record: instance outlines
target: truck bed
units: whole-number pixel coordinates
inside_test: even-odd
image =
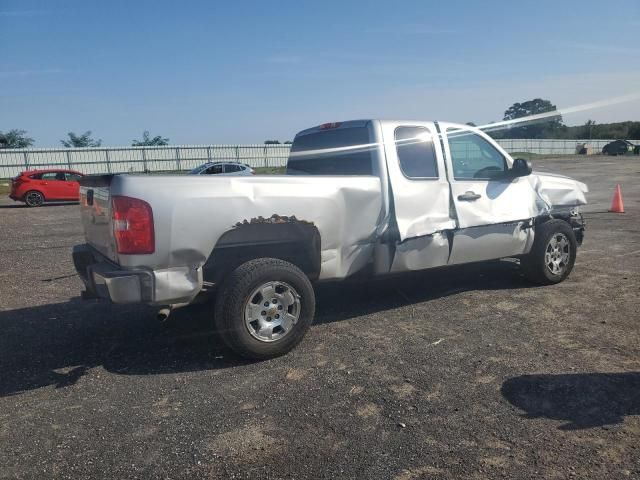
[[[175,281],[174,275],[184,275],[185,266],[191,270],[204,264],[221,236],[245,223],[293,221],[312,224],[322,233],[320,278],[343,278],[371,260],[375,232],[382,215],[382,197],[380,180],[373,176],[250,176],[242,177],[184,176],[108,175],[89,178],[81,182],[81,200],[82,216],[87,242],[100,253],[122,267],[146,268],[167,272],[167,281]],[[143,199],[150,204],[153,210],[156,248],[152,255],[120,255],[116,253],[110,218],[110,198],[113,194]],[[87,202],[87,195],[93,196],[93,202]]]

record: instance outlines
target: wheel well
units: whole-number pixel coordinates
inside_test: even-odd
[[[582,244],[584,237],[584,233],[585,225],[583,216],[580,214],[576,214],[569,212],[566,213],[540,216],[535,219],[535,225],[539,225],[548,221],[555,219],[565,221],[573,230],[578,245]]]
[[[292,217],[277,217],[287,219],[281,223],[263,222],[237,224],[233,230],[228,231],[221,236],[208,259],[203,267],[203,276],[205,281],[218,283],[229,273],[242,264],[250,260],[263,257],[276,258],[289,262],[297,266],[312,280],[317,279],[320,272],[320,235],[316,227],[311,223],[300,221]]]

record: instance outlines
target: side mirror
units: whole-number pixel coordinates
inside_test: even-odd
[[[532,165],[531,161],[520,158],[515,159],[511,169],[512,177],[518,177],[527,176],[532,173]]]

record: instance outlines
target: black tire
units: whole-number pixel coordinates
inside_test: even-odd
[[[44,202],[44,197],[42,193],[34,190],[35,191],[28,191],[23,197],[25,202],[27,206],[32,207],[37,207],[41,206]]]
[[[536,226],[535,231],[534,243],[529,254],[525,256],[521,259],[521,266],[524,274],[531,281],[537,284],[546,285],[555,284],[561,282],[568,277],[571,272],[575,262],[577,250],[577,244],[574,232],[568,223],[562,220],[553,219]],[[554,255],[553,248],[551,244],[552,239],[558,240],[563,237],[567,239],[568,247],[568,259],[558,265],[551,264],[547,264],[547,254],[549,249],[549,255]],[[562,270],[557,273],[551,270],[555,267]],[[562,255],[558,253],[558,258]]]
[[[215,308],[215,319],[216,327],[224,342],[239,355],[246,358],[262,360],[283,355],[287,353],[300,343],[313,321],[315,310],[315,296],[313,288],[307,276],[296,266],[283,260],[272,258],[258,258],[242,264],[225,279],[217,292]],[[253,292],[267,283],[280,283],[292,287],[298,302],[296,309],[298,316],[297,320],[282,338],[274,340],[261,340],[255,337],[259,332],[250,333],[250,327],[245,320],[245,312],[250,302],[257,306]]]

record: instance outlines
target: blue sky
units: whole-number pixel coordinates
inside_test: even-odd
[[[640,91],[640,3],[636,1],[445,1],[242,1],[0,0],[0,130],[26,129],[40,147],[57,146],[68,131],[91,131],[107,145],[127,145],[145,130],[171,138],[172,144],[229,143],[260,143],[266,139],[290,140],[296,131],[323,122],[366,117],[433,119],[482,123],[501,119],[505,109],[514,102],[541,96],[562,107]],[[639,101],[565,117],[566,124],[578,124],[591,117],[598,122],[640,120]]]

